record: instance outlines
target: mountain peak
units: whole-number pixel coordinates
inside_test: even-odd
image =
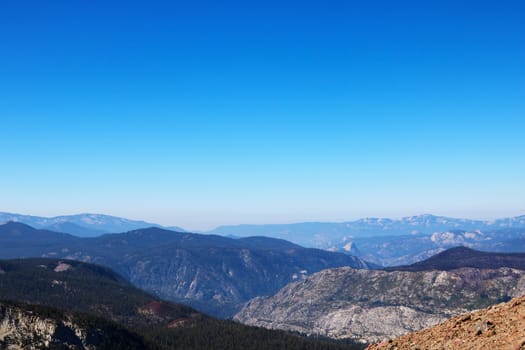
[[[520,269],[525,269],[525,253],[506,253],[484,252],[462,246],[447,249],[425,260],[409,265],[385,268],[388,271],[425,271],[436,270],[447,271],[464,267],[494,269],[502,267],[506,267]]]
[[[5,223],[0,225],[0,227],[3,227],[10,230],[16,229],[23,230],[28,230],[35,231],[37,230],[33,227],[29,225],[25,224],[21,222],[15,221],[8,221]]]
[[[65,233],[71,233],[80,237],[93,237],[108,233],[124,232],[149,227],[161,227],[182,232],[186,231],[179,227],[165,227],[157,224],[139,220],[133,220],[109,215],[94,213],[86,213],[48,217],[43,217],[26,215],[3,212],[0,212],[0,222],[15,221],[24,223],[38,229],[45,229]]]

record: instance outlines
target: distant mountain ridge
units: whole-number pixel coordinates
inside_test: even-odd
[[[453,218],[428,214],[409,216],[398,219],[382,218],[364,218],[357,220],[337,223],[319,222],[311,222],[287,224],[237,225],[229,226],[221,226],[207,232],[222,235],[244,236],[261,235],[289,240],[295,243],[308,247],[342,249],[346,243],[356,238],[366,238],[382,236],[390,236],[424,234],[430,234],[452,230],[463,230],[467,231],[482,230],[498,230],[508,228],[525,228],[525,215],[491,220],[480,220]]]
[[[354,221],[336,222],[305,222],[286,224],[247,224],[219,226],[211,230],[199,231],[199,233],[212,234],[235,237],[263,236],[284,239],[303,246],[325,249],[339,249],[344,251],[344,246],[354,239],[366,237],[390,236],[422,234],[430,235],[436,232],[444,232],[453,230],[474,231],[500,230],[510,228],[525,228],[525,215],[489,220],[480,220],[448,217],[429,214],[422,214],[395,219],[387,218],[362,218]],[[182,228],[175,226],[166,227],[155,223],[137,220],[133,220],[102,214],[81,214],[46,217],[0,212],[0,224],[10,221],[22,222],[32,227],[73,234],[79,236],[96,236],[106,233],[116,233],[151,227],[157,227],[182,232],[187,231]]]
[[[509,228],[505,229],[481,231],[477,230],[473,231],[453,230],[424,234],[362,238],[357,238],[352,241],[359,249],[356,255],[366,260],[385,266],[393,266],[406,265],[423,260],[452,247],[463,246],[480,251],[505,252],[525,252],[525,228]]]
[[[326,223],[320,222],[284,224],[222,226],[204,233],[224,236],[230,238],[240,238],[250,236],[262,236],[283,239],[307,247],[311,247],[353,255],[380,266],[390,266],[405,265],[420,261],[449,248],[462,245],[479,250],[510,252],[525,251],[525,215],[493,220],[481,220],[461,219],[425,214],[396,219],[380,218],[367,218],[339,223]],[[93,237],[108,233],[124,232],[149,227],[164,227],[151,223],[95,214],[84,214],[51,218],[44,218],[4,213],[0,213],[0,223],[10,218],[18,222],[22,222],[37,228],[68,233],[81,237]],[[179,227],[166,228],[184,233]]]
[[[82,237],[92,237],[99,236],[105,233],[115,233],[150,227],[160,227],[177,231],[184,232],[185,230],[179,227],[164,227],[161,225],[138,220],[132,220],[124,218],[101,214],[92,214],[88,213],[84,214],[68,215],[50,217],[46,217],[0,212],[0,224],[6,223],[11,221],[16,222],[20,222],[39,229],[45,229],[57,232],[67,233]]]
[[[388,271],[429,271],[434,270],[447,271],[464,267],[469,267],[481,269],[495,269],[503,267],[525,270],[525,253],[508,253],[486,252],[479,251],[462,246],[460,247],[452,248],[437,254],[425,260],[409,265],[384,268]]]
[[[302,247],[287,241],[265,237],[257,237],[233,239],[215,235],[205,235],[171,231],[158,228],[141,229],[118,234],[109,234],[92,238],[81,238],[61,233],[35,229],[24,224],[11,222],[0,226],[0,258],[40,257],[63,258],[95,263],[110,267],[137,286],[168,300],[185,303],[215,316],[230,317],[248,300],[256,296],[272,294],[291,281],[299,280],[312,273],[331,267],[350,266],[357,268],[368,268],[373,266],[362,260],[349,255]]]

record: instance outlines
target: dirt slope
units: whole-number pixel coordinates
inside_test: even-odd
[[[434,327],[405,335],[395,339],[371,345],[367,349],[371,350],[434,349],[491,349],[514,350],[525,350],[525,295],[505,303],[495,305],[485,309],[452,318]]]

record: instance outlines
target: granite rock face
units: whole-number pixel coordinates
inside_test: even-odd
[[[5,349],[45,349],[49,348],[72,349],[103,349],[104,339],[112,336],[100,328],[93,326],[82,326],[77,323],[73,316],[61,313],[59,318],[54,314],[48,311],[40,312],[7,303],[0,303],[0,348]]]
[[[432,326],[451,317],[468,311],[485,307],[525,294],[525,271],[510,268],[488,269],[462,268],[449,271],[421,271],[415,272],[397,271],[358,270],[346,267],[325,270],[310,276],[302,281],[289,284],[272,297],[262,297],[256,298],[247,303],[234,319],[246,324],[275,329],[282,329],[337,338],[350,338],[363,342],[376,342]]]

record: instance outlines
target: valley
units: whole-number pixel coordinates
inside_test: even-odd
[[[196,328],[203,332],[229,326],[234,334],[257,327],[343,341],[347,344],[332,344],[328,346],[363,346],[433,326],[459,314],[497,304],[525,294],[525,253],[495,253],[508,245],[519,251],[523,228],[509,228],[489,233],[460,231],[417,235],[373,236],[357,245],[355,240],[340,251],[305,248],[282,239],[259,236],[233,238],[216,235],[179,232],[153,227],[86,238],[32,227],[18,222],[10,222],[0,226],[0,258],[19,259],[0,263],[0,300],[15,300],[29,305],[38,304],[76,312],[86,312],[123,326],[145,342],[173,344],[175,332],[189,341],[188,335]],[[390,250],[408,256],[416,250],[426,252],[401,261],[419,260],[411,264],[383,267],[350,254],[375,258],[365,252],[372,247],[379,248],[378,254],[388,258]],[[26,262],[40,267],[43,279],[32,279],[34,289],[24,287],[25,278],[9,281],[9,277],[26,273],[23,267]],[[81,291],[99,283],[113,290],[100,293],[108,298],[92,299]],[[67,274],[70,269],[74,270],[78,280],[66,282],[50,277],[57,273]],[[462,242],[469,246],[495,247],[493,252],[484,252],[465,247],[454,247]],[[232,318],[236,322],[214,320],[204,314],[222,318]],[[106,279],[95,282],[91,279],[94,272]],[[283,333],[282,341],[287,341],[288,333]],[[116,305],[112,300],[126,300]],[[165,331],[166,327],[171,328],[169,336]],[[45,291],[42,296],[34,291]],[[214,338],[213,332],[206,337]]]
[[[145,349],[204,349],[260,349],[275,348],[298,349],[349,350],[363,348],[349,343],[336,343],[313,338],[306,338],[280,331],[271,331],[212,318],[186,306],[165,301],[136,288],[110,269],[96,265],[76,261],[41,258],[0,260],[0,347],[8,349]]]
[[[0,350],[525,350],[525,1],[206,1],[0,1],[0,200]]]
[[[211,315],[224,318],[230,317],[239,310],[243,303],[256,296],[273,294],[288,283],[300,279],[309,274],[331,267],[350,266],[357,268],[367,268],[374,266],[358,258],[344,254],[309,248],[304,248],[283,240],[261,237],[234,239],[218,236],[177,232],[156,228],[150,228],[91,238],[81,238],[62,233],[36,229],[20,223],[9,223],[0,226],[0,258],[43,257],[71,259],[103,265],[113,269],[135,285],[164,299],[185,303]]]

